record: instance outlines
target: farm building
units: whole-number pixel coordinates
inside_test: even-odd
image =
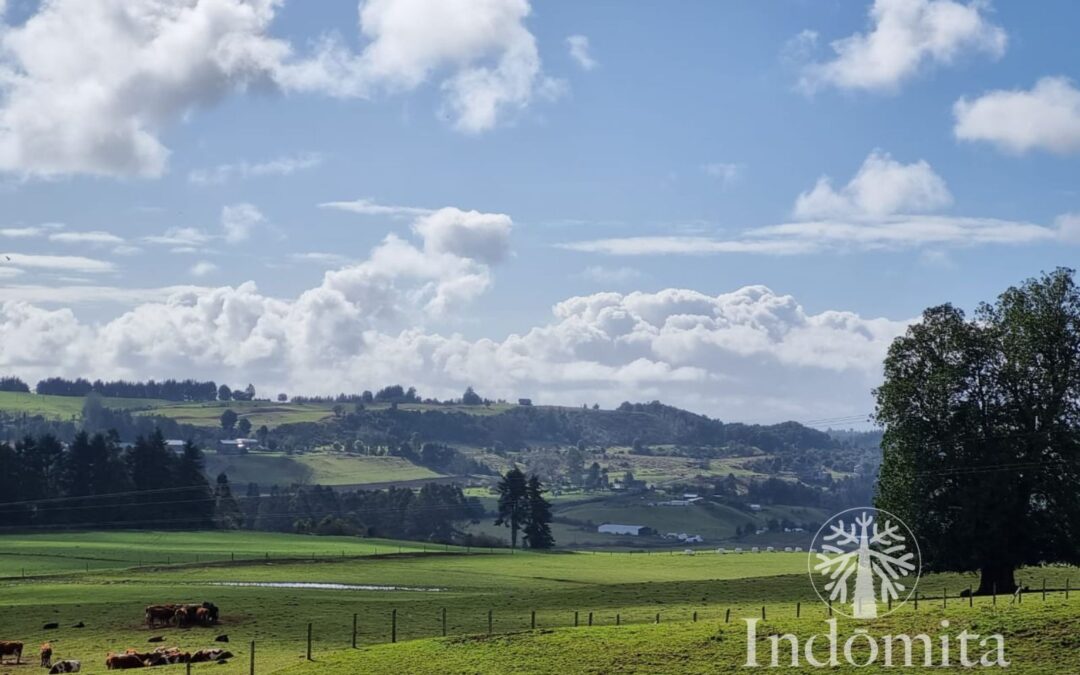
[[[652,531],[648,526],[617,524],[603,524],[598,527],[598,533],[616,534],[623,535],[640,536],[649,535]]]

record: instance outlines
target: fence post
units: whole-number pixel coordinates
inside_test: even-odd
[[[488,629],[488,634],[491,635],[493,626],[493,612],[490,608],[487,615]]]
[[[391,642],[396,644],[397,638],[397,612],[396,608],[392,610]]]
[[[890,595],[888,596],[887,597],[887,606],[889,611],[893,610],[892,609],[892,596]]]
[[[1046,581],[1045,576],[1042,581],[1042,600],[1045,601],[1046,599]]]
[[[661,623],[660,622],[660,612],[656,613],[655,622],[657,624]]]
[[[590,611],[588,615],[588,626],[592,627],[593,623],[593,612]]]
[[[762,613],[761,611],[762,616],[762,620],[765,620],[766,618],[766,610],[765,606],[762,606]]]
[[[579,625],[579,615],[578,611],[574,611],[574,627],[578,627]]]
[[[799,618],[801,614],[801,602],[797,602],[796,613],[796,617]]]
[[[1065,599],[1068,600],[1069,598],[1070,585],[1070,581],[1068,577],[1066,578],[1065,589]]]
[[[697,611],[694,611],[693,613],[692,620],[695,624],[697,621],[698,614]]]
[[[442,636],[446,638],[447,632],[447,611],[444,606],[441,613],[441,618]]]
[[[232,552],[231,555],[231,561],[234,562],[235,562],[235,552]]]
[[[352,648],[355,649],[357,645],[357,626],[358,616],[355,612],[353,615],[352,630],[352,641],[351,639]]]
[[[621,624],[621,616],[618,612],[616,615],[616,626],[620,626]]]
[[[917,590],[915,593],[914,605],[914,609],[917,611],[918,610],[919,594]],[[830,605],[831,607],[831,602]]]
[[[307,640],[306,659],[311,662],[312,658],[312,624],[308,622],[307,627]]]
[[[730,615],[731,611],[730,608],[727,608],[725,614],[725,623],[729,623],[730,619]]]
[[[943,608],[947,608],[947,589],[943,587]]]
[[[535,629],[536,627],[536,611],[532,609],[531,614],[531,629]]]
[[[250,675],[255,675],[255,657],[256,651],[255,642],[253,639],[250,644],[250,657],[249,659]]]
[[[832,617],[833,615],[832,599],[830,596],[828,603],[828,613],[829,617]],[[916,609],[917,607],[917,598],[916,600]]]
[[[968,591],[969,603],[969,607],[973,607],[973,590],[971,586],[969,585]]]
[[[186,668],[186,675],[190,675],[191,671],[191,666],[190,661],[185,662]]]

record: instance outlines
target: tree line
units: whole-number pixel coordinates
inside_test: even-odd
[[[200,449],[189,441],[178,454],[169,448],[160,432],[138,437],[133,444],[121,444],[116,434],[78,432],[67,446],[52,435],[29,436],[12,444],[0,443],[0,513],[4,528],[108,528],[200,529],[214,526],[215,508],[214,497],[203,472],[204,460]]]

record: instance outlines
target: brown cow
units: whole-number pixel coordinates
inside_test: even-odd
[[[8,641],[0,641],[0,662],[1,664],[6,656],[13,655],[16,657],[16,665],[21,664],[21,657],[24,646],[22,642]]]
[[[185,627],[190,623],[191,614],[186,606],[181,606],[174,610],[174,622],[177,627]]]
[[[53,651],[49,642],[47,642],[42,644],[40,649],[41,667],[46,668],[50,668],[52,664],[52,657]]]
[[[198,607],[195,611],[195,621],[201,625],[206,626],[210,626],[212,622],[211,614],[209,609],[204,607]]]
[[[106,660],[106,666],[108,670],[119,669],[125,669],[140,668],[144,667],[143,660],[136,654],[116,654],[110,653]]]
[[[145,612],[146,622],[149,628],[153,628],[156,624],[167,625],[174,617],[176,609],[176,605],[152,605],[146,607]]]

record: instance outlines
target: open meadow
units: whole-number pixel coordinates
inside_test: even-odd
[[[250,642],[256,642],[256,672],[565,672],[569,662],[580,672],[704,672],[723,664],[733,667],[743,648],[743,629],[736,620],[767,612],[766,628],[822,633],[827,612],[806,580],[806,554],[769,553],[734,555],[701,550],[690,556],[680,552],[515,553],[367,539],[245,533],[116,533],[9,535],[0,538],[0,640],[22,640],[34,657],[39,644],[49,639],[60,658],[79,658],[88,673],[103,672],[106,652],[150,648],[149,637],[163,636],[162,644],[190,650],[214,646],[215,636],[227,633],[234,657],[227,666],[197,665],[192,670],[248,674]],[[958,593],[976,581],[972,575],[929,575],[919,585],[924,598],[918,611],[908,606],[884,622],[910,621],[931,631],[944,612],[957,620],[1015,632],[1016,654],[1034,657],[1043,626],[1058,648],[1076,648],[1080,600],[1052,590],[1043,602],[1041,585],[1057,590],[1080,577],[1074,567],[1024,569],[1019,576],[1032,590],[1018,606],[1008,598],[977,598],[970,609]],[[142,612],[146,604],[213,601],[222,611],[220,626],[147,629]],[[314,664],[305,664],[307,624],[312,624]],[[38,672],[36,668],[4,665],[0,673]],[[354,614],[358,651],[351,650]],[[448,639],[442,640],[444,609]],[[59,629],[42,630],[54,621]],[[950,598],[942,609],[942,592]]]

